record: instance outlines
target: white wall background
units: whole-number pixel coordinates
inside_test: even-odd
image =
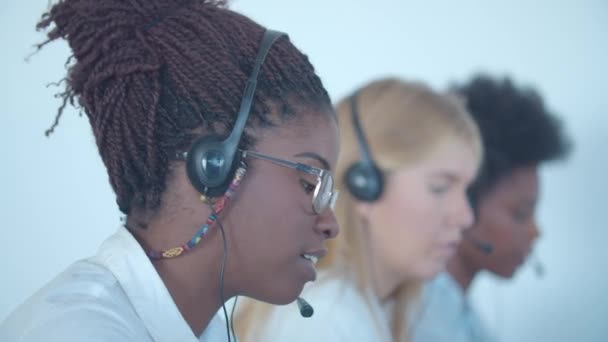
[[[545,229],[537,250],[547,271],[545,278],[537,279],[530,267],[524,268],[512,282],[500,282],[486,277],[477,282],[474,289],[475,302],[504,341],[530,342],[545,341],[608,341],[608,266],[608,228],[606,224],[608,181],[607,129],[608,125],[608,0],[552,1],[449,1],[345,0],[321,1],[239,0],[232,6],[267,26],[288,32],[294,42],[308,54],[335,100],[372,78],[389,75],[422,80],[436,87],[445,87],[451,80],[462,80],[478,70],[509,74],[541,90],[550,106],[562,116],[576,144],[575,152],[567,163],[553,165],[543,171],[544,193],[539,218]],[[103,238],[115,230],[119,223],[119,215],[86,118],[77,116],[74,110],[67,111],[55,135],[48,139],[42,133],[52,123],[58,103],[52,96],[57,89],[45,88],[46,83],[60,79],[68,52],[66,44],[52,44],[25,64],[24,59],[44,37],[33,30],[35,22],[47,4],[47,0],[0,0],[0,65],[3,71],[0,80],[0,154],[3,158],[0,174],[0,243],[1,247],[0,320],[28,296],[74,260],[92,254]]]

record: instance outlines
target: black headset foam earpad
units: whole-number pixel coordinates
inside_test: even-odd
[[[354,197],[362,201],[371,202],[377,200],[380,196],[383,190],[384,181],[382,172],[372,165],[365,164],[361,162],[358,162],[349,167],[346,173],[346,182],[347,186]]]

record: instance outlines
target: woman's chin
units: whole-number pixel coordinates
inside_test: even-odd
[[[426,265],[426,267],[421,268],[417,270],[416,274],[413,278],[418,281],[427,281],[431,280],[441,273],[446,270],[446,264],[443,260],[440,262],[435,263],[432,265]]]
[[[289,286],[285,286],[275,287],[266,292],[269,294],[263,296],[259,296],[256,299],[275,305],[285,305],[294,302],[301,293],[303,289],[303,285],[304,284],[300,285],[293,284]]]

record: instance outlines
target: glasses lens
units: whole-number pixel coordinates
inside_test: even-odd
[[[338,190],[336,190],[332,192],[331,198],[329,202],[329,208],[334,211],[335,205],[339,197],[339,193],[340,194]]]
[[[329,173],[324,173],[319,179],[315,193],[315,196],[313,196],[313,208],[315,213],[319,214],[323,213],[326,209],[330,207],[334,196],[332,192],[333,188],[333,179]]]

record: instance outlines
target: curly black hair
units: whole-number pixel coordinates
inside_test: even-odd
[[[564,134],[561,121],[546,108],[539,93],[530,87],[519,87],[509,77],[495,78],[483,74],[475,75],[467,84],[451,86],[451,90],[464,97],[469,111],[479,127],[483,142],[484,158],[478,177],[469,189],[469,197],[473,206],[504,176],[517,168],[565,158],[571,149],[571,143]]]

